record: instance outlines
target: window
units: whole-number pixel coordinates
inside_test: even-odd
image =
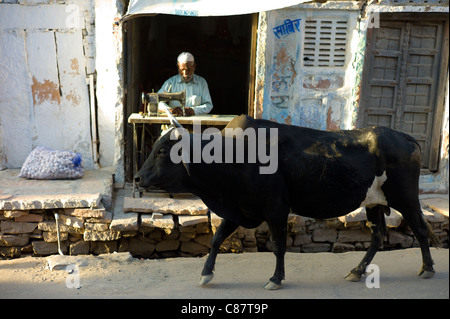
[[[344,66],[345,62],[347,39],[347,31],[348,25],[347,20],[327,18],[325,19],[308,19],[305,24],[305,36],[303,58],[303,65],[306,67],[340,67]]]

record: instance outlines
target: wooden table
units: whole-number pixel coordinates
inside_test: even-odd
[[[145,148],[145,134],[146,130],[145,125],[149,126],[157,124],[157,130],[161,124],[170,124],[170,119],[166,116],[144,116],[137,113],[132,113],[128,119],[128,123],[133,124],[133,174],[135,175],[144,162],[148,155]],[[237,115],[222,115],[206,114],[204,115],[200,115],[188,117],[176,117],[177,121],[182,125],[192,126],[194,123],[200,123],[203,128],[214,126],[213,127],[223,128]],[[138,137],[137,126],[142,126],[141,133],[141,138],[140,147],[138,147]],[[152,134],[150,128],[150,133],[153,138],[152,145],[155,139],[159,136],[159,132],[156,134]]]

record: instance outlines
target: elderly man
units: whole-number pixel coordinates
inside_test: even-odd
[[[185,114],[189,116],[209,113],[213,107],[211,98],[206,80],[202,77],[195,74],[196,65],[193,54],[187,52],[183,52],[177,57],[178,74],[170,78],[166,81],[158,92],[159,93],[181,92],[181,91],[186,90],[186,101]],[[167,105],[175,116],[182,116],[182,110],[177,101],[173,101],[168,105],[164,102],[160,102],[159,109],[163,110]]]

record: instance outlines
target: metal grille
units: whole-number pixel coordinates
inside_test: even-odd
[[[345,63],[347,40],[347,33],[348,25],[347,20],[339,19],[328,19],[308,19],[305,24],[305,38],[303,58],[303,65],[307,67],[342,67]]]

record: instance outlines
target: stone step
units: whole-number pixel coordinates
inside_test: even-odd
[[[208,207],[199,199],[193,199],[159,198],[149,197],[142,198],[124,197],[124,204],[123,208],[124,212],[157,213],[179,215],[206,215],[208,211]]]
[[[102,203],[107,210],[111,209],[112,193],[112,173],[111,169],[88,170],[81,179],[69,180],[33,180],[18,177],[20,169],[8,169],[0,172],[0,210],[26,210],[55,209],[98,208]]]
[[[438,213],[448,218],[449,218],[449,199],[447,198],[435,197],[437,198],[431,198],[423,199],[421,200],[423,205],[428,207]]]

